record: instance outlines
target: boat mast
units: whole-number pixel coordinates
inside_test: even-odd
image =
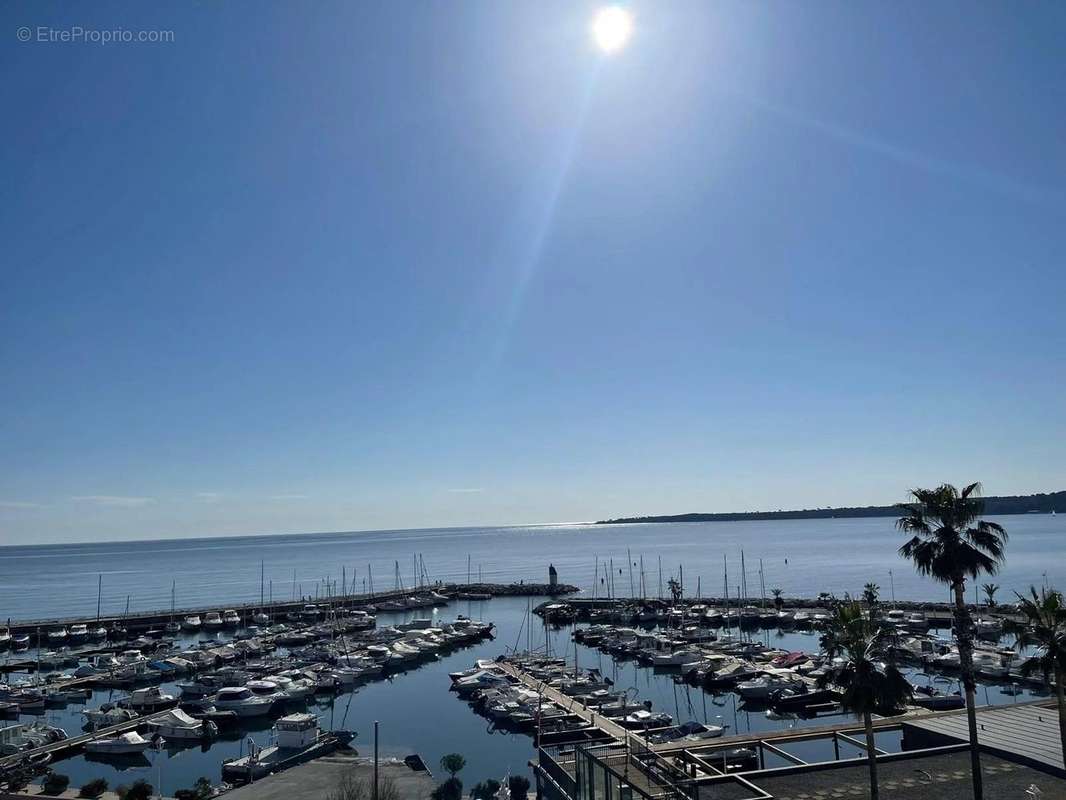
[[[723,556],[724,566],[724,578],[725,600],[725,620],[727,632],[731,634],[731,626],[729,612],[729,589],[728,566],[728,560],[726,555]]]
[[[765,610],[766,603],[766,595],[763,562],[763,558],[759,558],[759,570],[760,584],[762,599],[762,605]]]
[[[627,547],[627,556],[630,587],[630,599],[635,598],[633,575],[633,562],[631,554],[631,549]]]
[[[98,575],[98,600],[97,605],[96,622],[98,628],[101,612],[102,581],[102,573]]]
[[[742,598],[746,603],[747,597],[746,574],[745,558],[744,551],[741,549],[741,582],[740,593]]]
[[[262,608],[264,601],[264,590],[265,568],[265,561],[261,561],[261,585],[260,608]]]

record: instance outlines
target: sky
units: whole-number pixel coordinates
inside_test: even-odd
[[[1063,3],[690,1],[627,3],[634,31],[625,48],[607,55],[594,46],[589,24],[602,4],[570,0],[446,0],[290,3],[229,0],[169,4],[6,2],[0,8],[0,544],[255,533],[562,522],[640,514],[767,509],[896,502],[913,486],[980,480],[990,495],[1066,489],[1066,59]],[[166,41],[62,41],[82,31],[161,32]]]

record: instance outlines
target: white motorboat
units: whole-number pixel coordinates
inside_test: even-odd
[[[270,624],[270,619],[269,615],[261,611],[260,611],[253,615],[252,620],[254,624],[262,626],[266,626]]]
[[[48,641],[52,644],[62,644],[66,642],[68,638],[68,631],[64,626],[48,632],[47,635]]]
[[[170,635],[174,635],[180,633],[182,628],[181,623],[174,621],[168,621],[164,626],[164,632]]]
[[[793,688],[797,682],[795,678],[786,676],[767,674],[751,680],[739,682],[736,687],[736,691],[743,699],[758,701],[768,699],[772,693],[780,689]]]
[[[222,620],[224,626],[233,627],[240,625],[241,619],[238,613],[232,609],[226,609],[222,615]]]
[[[97,709],[86,709],[81,712],[86,720],[86,724],[94,728],[106,727],[129,721],[137,717],[137,713],[127,708],[123,708],[108,704],[106,704]]]
[[[217,734],[218,729],[216,724],[209,720],[201,720],[195,719],[180,709],[173,709],[166,714],[148,721],[148,728],[153,733],[161,736],[168,740],[201,740],[209,738]]]
[[[883,618],[886,623],[897,626],[905,626],[907,622],[907,613],[899,609],[892,609],[884,614]]]
[[[8,726],[0,729],[0,755],[8,755],[41,747],[67,738],[67,734],[63,729],[48,725],[40,721],[31,723]]]
[[[201,618],[197,615],[189,615],[184,618],[181,624],[182,629],[189,631],[198,631],[202,626]]]
[[[0,627],[0,648],[5,648],[11,645],[12,641],[12,636],[8,627]]]
[[[622,721],[623,726],[629,728],[655,728],[668,726],[672,724],[673,718],[664,712],[655,712],[645,709],[628,714]]]
[[[490,659],[480,659],[475,662],[475,667],[466,670],[449,673],[449,678],[454,682],[464,678],[469,677],[491,668],[496,663]],[[375,646],[371,646],[368,650],[373,651]]]
[[[978,618],[973,621],[975,633],[980,637],[996,638],[1003,632],[1003,624],[1001,620],[995,619]]]
[[[259,696],[247,687],[227,687],[222,689],[213,697],[211,701],[215,708],[221,711],[233,711],[240,717],[263,716],[269,714],[275,704],[277,698],[273,696]]]
[[[134,730],[117,736],[91,740],[85,743],[84,747],[86,752],[101,755],[127,755],[143,753],[152,744],[151,740],[144,738]]]
[[[87,625],[79,623],[71,625],[68,632],[69,640],[73,643],[80,643],[86,641],[89,636],[89,630]]]
[[[701,659],[700,654],[691,650],[686,650],[682,649],[669,653],[658,653],[652,656],[651,662],[653,667],[663,669],[674,668],[678,668],[686,664],[697,662]]]
[[[452,688],[461,695],[466,695],[478,690],[510,685],[510,681],[504,676],[492,671],[482,670],[477,673],[454,682]]]
[[[219,612],[211,611],[206,614],[203,621],[203,627],[206,629],[220,629],[223,625],[223,620]]]
[[[925,613],[918,611],[914,611],[907,615],[906,620],[906,627],[911,630],[918,631],[923,631],[929,629],[929,623]]]
[[[280,702],[289,699],[285,694],[273,680],[261,679],[248,681],[245,685],[256,696],[262,698],[268,698],[273,702]]]
[[[155,686],[133,690],[129,698],[122,703],[126,707],[142,713],[151,713],[177,704],[177,697],[163,692]]]

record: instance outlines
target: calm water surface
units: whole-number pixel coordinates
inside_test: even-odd
[[[766,589],[777,585],[790,595],[857,592],[868,579],[878,581],[887,600],[893,584],[898,599],[945,599],[944,589],[918,576],[894,554],[902,538],[893,530],[891,518],[653,525],[520,527],[274,536],[0,548],[0,615],[17,619],[96,613],[98,575],[103,575],[103,613],[122,613],[128,594],[133,611],[169,608],[171,580],[175,581],[177,606],[218,605],[259,601],[261,560],[266,574],[266,592],[284,600],[296,594],[313,595],[324,580],[340,580],[341,565],[360,590],[372,574],[376,590],[394,587],[398,562],[402,584],[412,584],[413,556],[420,555],[431,580],[460,581],[470,575],[494,581],[544,581],[548,562],[556,564],[562,581],[603,594],[593,564],[613,564],[616,595],[630,594],[627,550],[633,555],[633,590],[639,594],[641,555],[649,594],[658,592],[658,558],[662,558],[664,582],[683,563],[686,592],[721,593],[723,556],[728,556],[731,586],[740,584],[740,550],[745,550],[748,593],[759,595],[759,562],[762,558]],[[446,752],[461,751],[469,762],[461,776],[468,788],[480,780],[524,771],[533,751],[530,737],[497,731],[448,690],[447,673],[525,643],[526,599],[501,597],[484,603],[456,602],[433,612],[447,621],[459,613],[496,622],[498,637],[380,683],[371,684],[317,709],[325,723],[357,731],[356,747],[368,752],[374,719],[381,722],[382,754],[401,756],[417,751],[433,767]],[[675,684],[670,678],[579,646],[577,656],[583,666],[597,666],[621,688],[629,688],[681,721],[692,719],[729,726],[731,734],[822,724],[830,720],[769,719],[763,711],[746,711],[731,694],[716,696]],[[148,761],[119,765],[74,758],[55,766],[76,785],[102,775],[114,785],[143,777],[155,784],[160,774],[165,792],[189,786],[202,774],[217,783],[222,759],[246,752],[248,736],[263,745],[271,738],[269,724],[217,742],[206,751],[198,747],[168,750]],[[1066,516],[1000,517],[1011,534],[1000,599],[1035,582],[1066,586]],[[767,643],[788,649],[818,650],[817,636],[795,632],[763,632]],[[80,705],[48,711],[45,719],[74,733],[81,729]],[[554,653],[575,656],[569,628],[546,633]],[[991,704],[1016,702],[994,685],[986,685],[978,698]],[[533,627],[533,645],[544,648],[546,632],[538,625]],[[380,626],[405,619],[402,615],[382,615]],[[110,699],[105,690],[94,695],[91,707]]]
[[[468,789],[480,780],[527,772],[527,762],[535,755],[530,736],[497,730],[450,690],[447,673],[472,666],[474,659],[495,657],[517,645],[525,648],[527,603],[525,598],[499,598],[484,602],[455,602],[432,612],[440,619],[449,620],[460,614],[496,622],[497,637],[381,682],[370,684],[309,709],[319,714],[324,727],[345,728],[359,733],[353,745],[365,754],[371,753],[373,721],[380,721],[381,754],[400,757],[418,752],[436,773],[441,755],[460,751],[469,763],[460,776]],[[734,694],[713,695],[674,682],[671,676],[627,662],[618,663],[598,651],[578,645],[577,658],[582,667],[597,667],[617,685],[681,721],[693,720],[728,726],[727,734],[793,729],[847,720],[842,716],[823,716],[813,720],[768,718],[764,710],[746,710]],[[263,721],[256,727],[214,742],[210,747],[175,748],[124,764],[76,757],[54,764],[55,771],[68,775],[76,787],[95,777],[105,777],[113,786],[143,778],[156,785],[160,775],[165,793],[190,786],[201,774],[217,784],[222,760],[246,753],[248,737],[262,746],[270,742],[270,722]],[[575,649],[570,628],[545,630],[538,621],[532,628],[532,647],[543,652],[546,637],[553,654],[574,659]],[[791,650],[818,651],[818,639],[814,633],[767,631],[755,635],[771,645]],[[81,730],[80,704],[46,712],[43,719],[73,734]],[[1011,703],[1036,697],[1029,689],[1016,698],[1004,694],[996,684],[982,684],[978,700],[988,703]],[[799,757],[814,759],[832,758],[831,744],[808,742],[791,746]],[[96,707],[123,694],[97,690],[87,707]],[[380,614],[379,626],[409,620],[412,615]],[[881,747],[894,751],[899,747],[896,734],[884,734]],[[958,687],[946,682],[939,687],[952,692]],[[24,715],[20,721],[30,722],[34,717]]]
[[[723,594],[723,559],[728,557],[731,595],[741,583],[740,552],[745,550],[747,594],[760,595],[759,562],[762,558],[765,588],[779,587],[790,596],[812,596],[823,591],[857,594],[868,580],[879,582],[886,600],[893,590],[899,599],[947,599],[947,590],[919,576],[895,554],[904,537],[894,530],[892,518],[620,525],[575,525],[313,534],[8,547],[0,548],[0,618],[29,619],[96,614],[98,576],[103,575],[103,614],[122,614],[128,599],[132,610],[168,609],[174,580],[177,607],[259,601],[261,561],[265,570],[265,593],[279,599],[324,592],[324,581],[354,581],[356,588],[390,589],[399,581],[410,587],[416,573],[413,560],[419,555],[431,580],[465,581],[468,575],[488,581],[545,581],[549,561],[558,568],[561,581],[603,593],[604,568],[613,565],[615,595],[639,594],[641,557],[649,595],[658,592],[660,558],[664,582],[683,568],[686,593]],[[1010,533],[1006,566],[996,579],[1002,600],[1032,584],[1066,585],[1066,515],[1022,515],[996,518]],[[626,554],[633,557],[632,582]]]

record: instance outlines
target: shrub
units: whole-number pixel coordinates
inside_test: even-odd
[[[45,794],[54,795],[60,794],[66,790],[70,782],[70,778],[65,775],[57,773],[50,773],[43,782],[42,786]]]
[[[97,798],[107,790],[108,786],[107,780],[99,777],[88,782],[81,787],[79,791],[79,797],[86,798]]]
[[[530,782],[528,778],[523,775],[512,775],[509,779],[509,788],[511,796],[511,800],[524,800],[528,795],[528,791],[530,787]]]
[[[500,787],[500,782],[493,779],[488,779],[487,781],[477,783],[471,791],[471,797],[475,800],[492,800]]]
[[[431,795],[432,800],[462,800],[462,783],[458,778],[452,777],[443,782],[434,789]]]
[[[212,787],[210,781],[205,777],[199,777],[191,789],[182,789],[175,792],[175,800],[209,800],[212,796]]]
[[[128,787],[124,786],[120,786],[116,788],[116,792],[119,796],[119,800],[150,800],[154,792],[154,787],[149,783],[143,779],[139,779]]]

